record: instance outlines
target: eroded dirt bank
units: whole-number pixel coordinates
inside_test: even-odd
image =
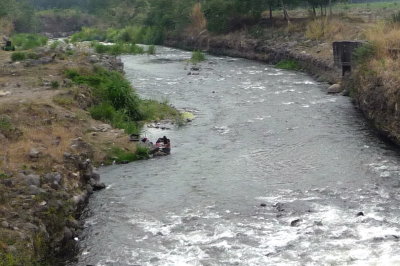
[[[16,62],[10,60],[11,53],[0,51],[0,230],[0,265],[59,265],[54,256],[68,255],[74,248],[74,239],[82,227],[78,219],[81,209],[86,203],[90,194],[105,187],[93,167],[109,159],[109,150],[116,147],[131,151],[135,151],[135,145],[129,142],[129,136],[122,130],[113,128],[109,125],[92,119],[87,110],[93,100],[92,92],[87,86],[75,84],[64,76],[65,69],[74,68],[90,68],[100,66],[110,70],[122,71],[123,64],[115,57],[94,55],[84,50],[67,51],[59,49],[40,48],[34,52],[39,59],[33,59]]]

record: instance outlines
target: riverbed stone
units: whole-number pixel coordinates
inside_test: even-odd
[[[106,185],[104,183],[98,182],[97,183],[93,185],[93,189],[94,191],[98,191],[106,188]]]
[[[45,190],[38,187],[34,185],[30,185],[28,190],[29,194],[34,195],[36,195],[47,192]]]
[[[31,148],[29,152],[29,154],[28,154],[30,159],[38,159],[40,157],[41,153],[41,151],[40,151],[36,148]]]
[[[61,180],[62,180],[62,176],[61,174],[57,172],[52,172],[54,173],[49,173],[45,174],[44,179],[46,183],[55,184],[60,184]]]
[[[2,227],[5,228],[9,228],[10,225],[9,224],[7,221],[2,221],[1,224]]]
[[[295,227],[299,225],[302,221],[301,219],[296,219],[292,221],[291,220],[290,226]]]
[[[100,174],[98,174],[98,173],[94,171],[92,174],[91,178],[97,182],[101,181],[100,180]]]
[[[343,91],[343,89],[341,85],[339,84],[334,84],[330,86],[327,90],[328,93],[331,94],[339,93]]]
[[[24,178],[25,183],[28,185],[33,185],[39,187],[40,185],[40,177],[39,175],[31,174],[27,175],[21,174],[19,176]]]

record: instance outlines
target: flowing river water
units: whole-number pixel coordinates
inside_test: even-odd
[[[190,69],[185,60],[190,58],[191,53],[159,46],[157,56],[123,56],[126,74],[142,97],[161,100],[167,99],[176,107],[193,109],[197,118],[189,125],[166,131],[148,128],[144,133],[153,140],[164,135],[170,137],[173,148],[170,156],[99,169],[103,180],[109,187],[91,197],[85,218],[85,228],[79,239],[80,251],[76,262],[70,265],[320,265],[400,265],[400,172],[398,152],[376,137],[347,97],[325,94],[325,86],[302,73],[279,70],[261,63],[242,59],[208,56],[208,60],[202,63],[199,75],[187,75]]]

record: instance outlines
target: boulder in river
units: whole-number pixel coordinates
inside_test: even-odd
[[[327,90],[328,93],[330,94],[334,94],[342,92],[343,90],[342,86],[339,84],[334,84],[330,86]]]
[[[292,221],[291,220],[290,226],[295,227],[299,225],[302,221],[302,219],[296,219]]]

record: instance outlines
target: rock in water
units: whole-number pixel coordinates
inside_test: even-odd
[[[342,92],[343,89],[340,84],[334,84],[330,86],[327,90],[327,91],[329,94],[333,94]]]
[[[293,227],[295,227],[299,225],[299,223],[303,220],[299,219],[294,219],[296,220],[291,221],[290,225]]]

